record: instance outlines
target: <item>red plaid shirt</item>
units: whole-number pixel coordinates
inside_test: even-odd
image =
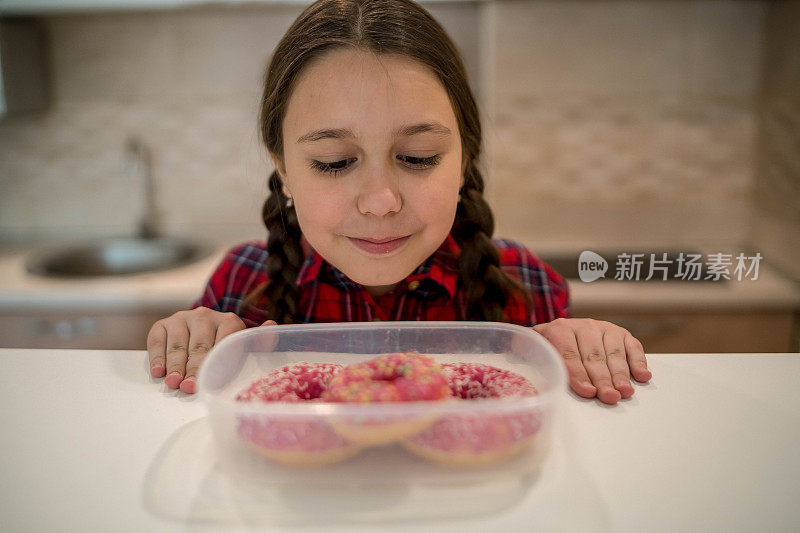
[[[465,320],[465,291],[457,284],[459,246],[449,234],[439,249],[389,293],[375,297],[326,261],[303,240],[305,259],[297,278],[300,289],[300,303],[296,315],[301,322],[432,321]],[[492,239],[500,254],[500,266],[505,273],[521,281],[530,290],[534,312],[530,312],[520,298],[510,300],[505,309],[508,322],[528,327],[562,317],[569,318],[569,294],[566,280],[523,246],[510,240]],[[265,242],[251,241],[231,249],[211,277],[201,298],[191,308],[203,306],[221,312],[234,312],[249,327],[259,326],[268,319],[267,310],[244,303],[245,296],[266,280],[266,261],[268,255]]]

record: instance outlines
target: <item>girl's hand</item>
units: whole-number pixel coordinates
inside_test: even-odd
[[[196,388],[196,376],[201,363],[212,346],[228,335],[246,327],[240,318],[232,313],[223,313],[202,307],[188,311],[180,311],[167,318],[157,321],[150,330],[147,339],[147,347],[149,358],[151,376],[159,378],[166,374],[165,383],[172,389],[180,388],[184,393],[193,394]],[[263,325],[274,325],[276,322],[269,320]]]
[[[628,398],[635,393],[630,381],[631,373],[637,381],[646,382],[653,376],[648,369],[642,344],[625,329],[609,322],[590,319],[570,319],[560,318],[551,322],[536,325],[532,328],[551,342],[564,359],[568,371],[570,386],[577,394],[585,398],[598,397],[603,403],[614,404],[622,398]]]

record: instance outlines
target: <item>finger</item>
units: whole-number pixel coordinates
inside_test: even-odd
[[[648,369],[643,346],[639,340],[629,333],[627,333],[624,339],[627,355],[628,364],[635,379],[640,382],[647,382],[652,378],[652,374]]]
[[[245,325],[239,317],[233,313],[226,313],[220,320],[218,324],[214,344],[218,343],[225,337],[237,331],[245,329]]]
[[[165,324],[167,332],[166,367],[167,375],[164,382],[172,389],[177,389],[184,377],[188,353],[189,331],[185,320],[181,315],[180,319],[167,320]]]
[[[217,327],[216,323],[206,317],[195,315],[189,324],[189,333],[188,356],[185,375],[180,384],[180,389],[184,392],[190,394],[194,393],[196,388],[196,380],[197,372],[203,360],[215,342]]]
[[[273,351],[278,344],[279,340],[279,335],[273,331],[252,337],[249,342],[249,345],[252,350],[260,352],[268,352]],[[273,320],[266,320],[260,327],[277,326],[277,322]]]
[[[147,341],[147,347],[151,376],[159,378],[165,376],[167,331],[162,322],[158,320],[151,328],[148,334]]]
[[[603,343],[606,354],[607,362],[614,388],[620,393],[622,398],[630,398],[634,393],[634,389],[630,381],[630,374],[626,356],[626,349],[624,343],[624,336],[628,333],[621,328],[613,327],[606,329],[603,335]]]
[[[593,384],[597,389],[597,396],[603,403],[614,404],[621,398],[621,394],[613,386],[603,343],[603,333],[600,327],[592,325],[587,325],[576,328],[575,333],[583,364]]]
[[[591,383],[581,360],[575,336],[571,328],[555,325],[551,325],[550,327],[541,329],[542,333],[547,339],[557,350],[564,361],[568,374],[570,386],[579,396],[586,398],[593,398],[598,390]]]

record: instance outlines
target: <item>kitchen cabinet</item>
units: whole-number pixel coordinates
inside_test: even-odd
[[[124,310],[104,311],[100,310],[84,311],[24,311],[18,312],[0,311],[0,347],[9,348],[113,349],[120,350],[145,350],[147,333],[154,322],[176,312],[181,309],[172,307],[159,310],[135,311]]]
[[[766,263],[761,265],[758,278],[743,280],[732,279],[722,282],[600,281],[588,283],[568,277],[570,292],[570,309],[572,317],[585,317],[612,322],[626,328],[640,340],[648,353],[745,353],[800,352],[800,284]],[[704,255],[709,250],[699,248]]]
[[[646,352],[661,353],[710,353],[733,352],[741,353],[764,352],[800,352],[800,311],[789,309],[738,309],[734,311],[719,310],[671,309],[667,311],[651,310],[636,311],[577,305],[572,308],[573,317],[585,317],[612,322],[627,329],[642,342]]]

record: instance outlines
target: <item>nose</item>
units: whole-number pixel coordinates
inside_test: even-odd
[[[377,216],[384,216],[393,212],[399,212],[402,207],[402,201],[400,193],[398,177],[390,170],[381,168],[370,172],[361,183],[357,198],[357,204],[359,211],[363,214],[371,214]]]

